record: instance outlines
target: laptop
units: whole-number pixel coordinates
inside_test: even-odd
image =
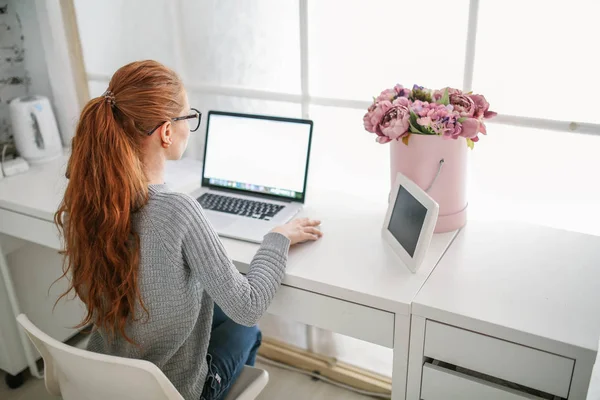
[[[202,178],[202,191],[197,199],[217,233],[222,236],[261,244],[264,236],[275,227],[289,222],[302,208],[305,201],[313,122],[308,120],[215,111],[210,111],[207,116],[205,149]]]

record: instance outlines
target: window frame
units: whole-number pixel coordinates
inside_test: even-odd
[[[309,86],[310,78],[309,73],[308,0],[298,0],[300,39],[300,70],[301,94],[296,94],[214,84],[195,81],[185,75],[184,61],[182,55],[185,50],[179,47],[183,46],[182,40],[176,40],[182,36],[181,24],[176,23],[183,14],[184,10],[180,2],[175,2],[168,17],[176,28],[173,33],[175,42],[179,43],[174,63],[189,91],[209,94],[263,100],[288,102],[301,105],[301,118],[310,118],[310,105],[327,106],[358,109],[368,109],[370,101],[314,96],[310,95]],[[600,135],[600,124],[563,120],[554,120],[530,117],[525,115],[500,114],[486,123],[500,124],[585,134]],[[478,26],[479,0],[470,0],[464,66],[463,82],[462,89],[466,92],[472,90],[472,86],[474,71],[476,43]],[[85,74],[88,81],[103,83],[109,83],[110,76],[89,72]],[[66,24],[76,23],[67,19]],[[75,18],[75,13],[71,12],[71,18]]]

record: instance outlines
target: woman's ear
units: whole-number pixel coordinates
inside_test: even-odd
[[[173,136],[172,125],[170,121],[166,121],[158,130],[160,135],[162,147],[166,149],[167,148],[172,144],[173,140]]]

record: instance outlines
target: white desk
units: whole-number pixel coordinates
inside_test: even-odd
[[[407,375],[411,303],[433,269],[454,238],[456,233],[436,235],[423,265],[416,274],[410,273],[380,238],[380,231],[386,209],[386,198],[370,198],[367,192],[360,197],[351,194],[313,191],[309,188],[307,205],[301,215],[322,219],[324,236],[320,242],[297,246],[291,249],[284,282],[269,310],[273,314],[392,348],[394,353],[392,385],[393,399],[404,399]],[[26,174],[0,181],[0,232],[56,249],[60,246],[52,218],[62,196],[66,181],[64,177],[65,158],[56,162],[35,168]],[[172,189],[192,193],[199,188],[201,164],[190,160],[168,164],[166,180]],[[224,243],[229,255],[241,271],[245,272],[259,246],[224,238]]]
[[[452,375],[423,363],[426,356],[540,390],[571,399],[585,399],[600,334],[600,237],[525,224],[480,222],[471,221],[461,232],[413,302],[409,378],[407,399],[435,399],[435,388],[424,388],[434,380],[449,385],[436,388],[446,391],[445,399],[452,399],[450,392],[458,388],[464,392],[471,389],[463,387],[481,383],[469,381],[469,377]],[[521,398],[495,393],[480,398]]]

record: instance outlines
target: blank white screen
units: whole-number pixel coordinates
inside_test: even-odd
[[[303,193],[310,134],[310,125],[306,123],[287,122],[225,115],[210,114],[205,164],[204,178],[212,178],[295,191],[299,193]]]

